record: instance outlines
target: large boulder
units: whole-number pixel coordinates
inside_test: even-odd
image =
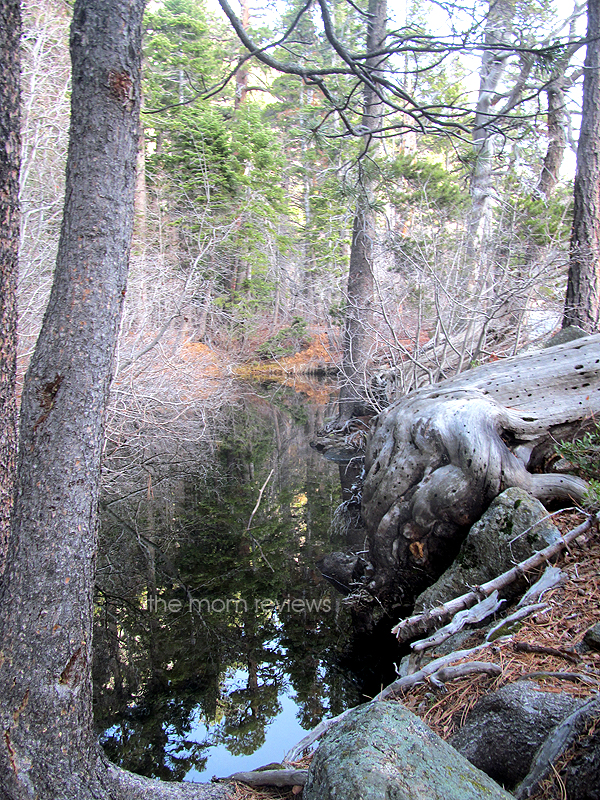
[[[474,767],[453,748],[430,730],[425,723],[405,709],[399,702],[372,702],[353,710],[324,736],[312,761],[303,794],[304,800],[485,800],[508,800],[512,797],[486,775]]]
[[[547,511],[541,503],[522,489],[514,487],[508,489],[496,498],[478,522],[472,526],[452,566],[431,586],[418,596],[415,606],[417,611],[439,605],[470,590],[472,586],[480,585],[508,570],[537,551],[559,540],[561,535],[548,517]],[[520,587],[515,584],[508,587],[509,591],[518,591]]]
[[[474,707],[467,717],[463,726],[449,739],[449,743],[474,765],[508,789],[512,789],[527,775],[536,752],[553,728],[574,710],[580,701],[565,693],[558,694],[542,691],[530,681],[517,681],[483,697]]]

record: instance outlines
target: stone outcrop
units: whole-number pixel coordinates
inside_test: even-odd
[[[454,562],[433,585],[420,594],[415,603],[416,611],[439,605],[454,597],[460,596],[474,586],[480,585],[503,573],[535,552],[559,540],[560,532],[548,517],[547,511],[541,503],[522,489],[513,487],[500,494],[491,504],[479,521],[472,526]],[[517,592],[523,587],[514,583],[508,587],[511,593]]]
[[[372,702],[353,710],[324,736],[312,761],[303,794],[304,800],[508,800],[511,796],[490,778],[472,765],[452,747],[437,736],[418,718],[405,709],[399,702]]]
[[[462,727],[450,738],[449,743],[473,764],[506,788],[512,789],[527,775],[536,752],[552,729],[575,709],[580,702],[567,693],[556,694],[542,691],[530,681],[517,681],[483,697],[473,708]]]

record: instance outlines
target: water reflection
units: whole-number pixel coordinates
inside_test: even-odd
[[[212,449],[194,438],[194,420],[174,439],[148,431],[110,443],[104,497],[96,616],[94,677],[96,722],[109,758],[138,773],[169,780],[202,780],[282,758],[286,750],[325,716],[335,715],[360,700],[355,678],[343,665],[351,635],[349,619],[334,591],[321,578],[314,565],[324,554],[344,546],[332,531],[333,513],[340,500],[339,470],[308,447],[328,410],[289,390],[263,388],[247,392],[224,413]]]

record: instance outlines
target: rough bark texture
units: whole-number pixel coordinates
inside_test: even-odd
[[[20,101],[20,57],[19,53],[21,25],[19,0],[0,0],[0,118],[0,577],[3,572],[10,531],[16,451],[16,405],[15,386],[16,364],[16,289],[18,270],[19,213]]]
[[[453,559],[468,527],[478,519],[494,497],[509,486],[519,486],[543,501],[552,497],[580,497],[586,485],[579,479],[562,475],[530,474],[513,451],[526,450],[555,427],[600,412],[600,334],[526,355],[486,365],[401,399],[380,414],[367,450],[362,512],[369,533],[370,557],[375,573],[369,588],[388,604],[410,605],[416,594],[437,578]]]
[[[362,116],[362,125],[367,131],[363,161],[359,166],[359,194],[354,218],[347,290],[342,362],[343,383],[339,399],[339,420],[344,421],[363,414],[366,406],[365,379],[367,365],[370,355],[373,326],[372,322],[374,281],[373,269],[374,245],[376,234],[376,222],[373,204],[373,177],[369,173],[372,166],[367,160],[367,150],[372,149],[371,134],[381,126],[383,104],[378,94],[370,84],[366,83],[364,93],[364,112]],[[387,0],[369,0],[369,23],[367,35],[367,52],[375,52],[382,47],[386,34],[387,12]],[[379,70],[384,59],[379,55],[365,60],[367,69],[373,71]]]
[[[563,326],[576,325],[589,333],[598,331],[600,308],[600,0],[588,0],[588,40],[584,70],[583,102],[581,126],[577,154],[577,167],[574,188],[574,215],[571,240],[570,260]]]
[[[65,208],[53,287],[37,346],[26,377],[22,402],[15,522],[0,599],[3,612],[0,627],[0,692],[2,696],[0,755],[0,785],[6,798],[100,798],[105,792],[98,745],[92,729],[91,679],[92,609],[96,545],[96,512],[105,410],[126,279],[133,215],[133,194],[139,118],[142,0],[77,0],[71,32],[71,55],[73,68],[70,142],[67,168]]]
[[[543,165],[537,186],[537,190],[545,197],[549,198],[558,180],[567,144],[566,132],[565,93],[565,71],[567,64],[563,62],[560,69],[554,71],[551,81],[546,88],[547,104],[547,135],[548,143]]]

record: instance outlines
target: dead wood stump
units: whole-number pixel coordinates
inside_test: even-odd
[[[368,588],[387,606],[409,607],[416,595],[435,580],[453,559],[468,529],[500,492],[513,485],[524,489],[542,501],[558,498],[580,499],[587,485],[575,476],[552,474],[532,474],[525,468],[531,450],[545,437],[600,412],[600,334],[478,367],[437,385],[427,387],[397,401],[379,415],[366,452],[362,513],[369,534],[370,558],[375,573]]]

